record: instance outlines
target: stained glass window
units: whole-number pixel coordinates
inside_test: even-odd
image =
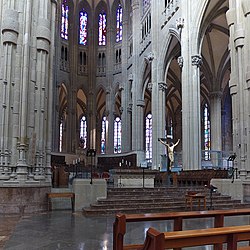
[[[80,147],[82,148],[86,148],[87,144],[87,123],[85,115],[84,117],[83,115],[80,121]]]
[[[87,43],[87,28],[88,16],[87,12],[84,11],[84,10],[79,13],[79,44],[84,45],[88,44]]]
[[[114,122],[114,153],[121,153],[121,121],[120,117],[116,117],[115,121]]]
[[[204,160],[210,160],[210,144],[211,134],[210,127],[210,123],[209,110],[207,102],[204,106],[203,114],[204,124],[204,151],[205,149],[204,158],[205,156]]]
[[[62,152],[62,148],[63,138],[63,122],[61,119],[59,126],[59,152]]]
[[[146,138],[146,146],[145,144],[146,152],[146,159],[152,159],[152,114],[149,113],[146,117],[146,124],[145,129],[146,129],[145,133],[146,137],[145,140]]]
[[[167,134],[166,137],[172,139],[173,139],[173,122],[172,118],[170,118],[168,124]]]
[[[105,13],[101,13],[99,14],[98,27],[98,33],[99,41],[99,45],[106,45],[106,15]]]
[[[106,117],[103,117],[102,122],[101,137],[101,154],[104,154],[105,153],[106,143],[106,130],[107,122]]]
[[[69,13],[69,9],[68,5],[66,1],[63,1],[61,7],[61,12],[62,10],[61,17],[61,37],[65,39],[66,40],[68,40],[68,29],[69,15],[68,17]]]
[[[116,12],[116,42],[122,41],[122,17],[123,13],[121,5],[119,5]]]

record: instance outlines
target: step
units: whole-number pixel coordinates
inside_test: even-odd
[[[161,203],[137,203],[139,202],[132,204],[112,204],[114,205],[108,204],[91,204],[91,208],[100,208],[104,209],[115,208],[120,208],[135,207],[139,208],[144,207],[150,208],[151,207],[157,207],[161,206],[163,207],[168,206],[166,207],[177,206],[182,206],[186,204],[181,201],[177,202]]]
[[[164,197],[150,198],[146,197],[145,199],[141,198],[141,197],[137,199],[133,197],[134,198],[126,199],[120,199],[122,198],[116,199],[98,199],[97,203],[98,202],[100,204],[107,204],[105,203],[112,204],[117,204],[115,203],[124,204],[128,204],[138,202],[143,203],[154,202],[152,203],[161,202],[170,202],[174,199],[171,197]],[[176,199],[174,200],[176,201],[183,201],[183,198],[181,197]]]
[[[100,215],[122,213],[144,213],[170,211],[186,211],[191,210],[186,205],[186,201],[185,196],[188,191],[194,191],[206,195],[206,201],[207,209],[223,209],[250,207],[250,204],[241,204],[241,201],[236,199],[234,201],[229,195],[222,195],[218,192],[212,193],[212,197],[209,189],[208,189],[203,186],[197,187],[167,187],[145,188],[108,188],[108,195],[106,199],[101,198],[94,203],[89,207],[83,209],[83,213],[87,215]],[[199,209],[198,200],[193,200],[193,210],[202,210],[202,201]]]

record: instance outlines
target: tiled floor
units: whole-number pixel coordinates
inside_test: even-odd
[[[56,250],[60,249],[67,250],[112,250],[112,243],[113,223],[116,216],[102,217],[91,217],[87,218],[80,213],[72,213],[68,210],[63,211],[55,211],[29,216],[25,216],[20,219],[19,217],[8,217],[0,218],[1,225],[0,228],[0,242],[4,243],[7,240],[4,247],[0,247],[0,249],[11,250]],[[153,227],[161,231],[165,231],[172,230],[172,222],[145,222],[143,223],[129,223],[127,226],[127,232],[125,238],[125,243],[142,243],[144,239],[145,233],[149,227]],[[194,229],[211,227],[214,222],[210,219],[194,219],[188,220],[184,223],[184,229]],[[226,220],[226,225],[237,225],[250,224],[250,216],[246,216],[244,217],[234,217]],[[197,250],[209,250],[213,248],[210,246],[204,246],[206,247],[191,248]]]
[[[0,249],[3,249],[3,247],[8,240],[14,229],[17,223],[19,222],[20,218],[19,216],[0,216]]]

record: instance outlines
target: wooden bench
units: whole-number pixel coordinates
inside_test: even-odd
[[[180,249],[184,247],[189,247],[209,245],[214,245],[214,249],[218,248],[215,246],[220,246],[225,243],[227,244],[227,250],[248,249],[250,247],[245,247],[241,248],[237,246],[237,243],[243,241],[250,241],[250,225],[245,225],[243,226],[235,226],[229,227],[213,228],[194,230],[190,230],[170,232],[159,232],[153,228],[148,229],[144,245],[137,245],[137,249],[146,250],[153,250],[176,249]],[[124,249],[129,250],[135,250],[134,245],[133,244],[130,249],[129,245],[124,247]]]
[[[126,233],[126,223],[131,222],[154,221],[167,220],[173,220],[174,222],[173,231],[181,231],[183,228],[183,220],[187,219],[202,218],[214,218],[214,227],[216,228],[224,226],[224,217],[235,216],[250,215],[250,208],[245,209],[220,210],[198,211],[174,212],[159,213],[137,214],[117,214],[115,220],[113,224],[113,250],[124,250],[124,245],[123,241]],[[134,248],[136,250],[136,244]],[[221,247],[217,249],[222,249]]]
[[[47,193],[48,203],[48,210],[51,211],[52,209],[51,199],[54,198],[71,198],[72,213],[73,211],[74,213],[75,198],[75,194],[71,192],[65,192],[63,193]]]
[[[198,200],[198,206],[200,210],[200,204],[202,199],[203,203],[204,209],[206,209],[206,195],[200,193],[188,192],[185,196],[185,201],[186,207],[187,209],[188,205],[190,206],[190,210],[193,210],[193,202],[194,200]]]

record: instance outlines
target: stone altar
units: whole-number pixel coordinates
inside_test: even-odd
[[[135,169],[112,169],[109,171],[111,175],[111,179],[113,177],[114,187],[129,188],[143,188],[141,187],[149,188],[153,188],[154,184],[155,176],[158,172],[157,170],[151,170],[142,168],[139,168]]]

